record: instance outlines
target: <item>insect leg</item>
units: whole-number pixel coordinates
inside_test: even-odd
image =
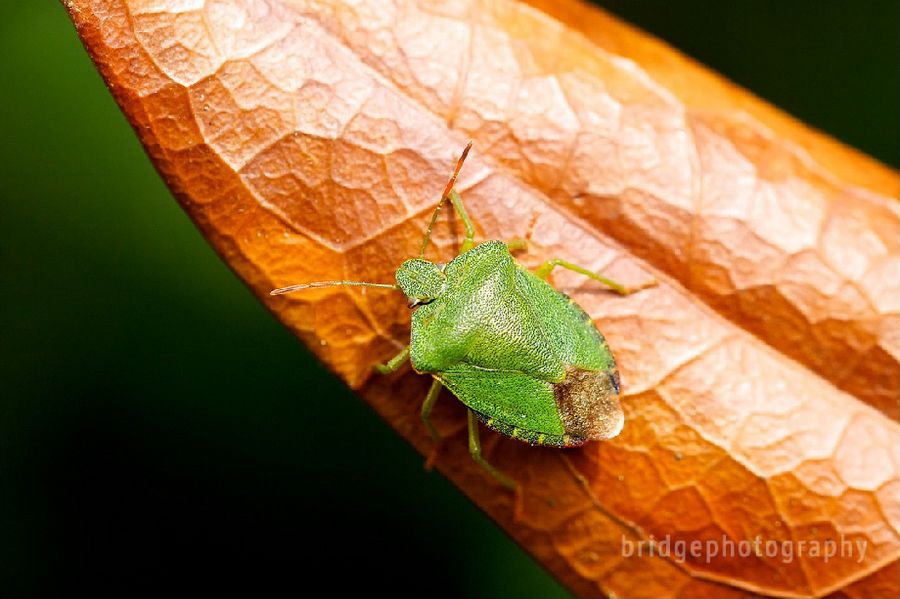
[[[449,198],[456,212],[463,224],[466,230],[466,237],[460,248],[461,253],[466,252],[474,246],[474,227],[463,205],[462,200],[458,193],[454,189],[450,191]]]
[[[379,374],[389,374],[396,371],[404,364],[405,364],[409,357],[410,350],[409,346],[407,346],[387,362],[383,364],[379,363],[374,364],[373,367]]]
[[[506,242],[507,248],[511,251],[517,251],[526,250],[529,242],[525,239],[514,239]]]
[[[451,200],[458,213],[467,225],[467,232],[471,230],[471,223],[461,206],[458,196],[456,200],[452,200],[453,189],[460,171],[468,153],[472,146],[471,140],[464,149],[458,160],[453,173],[449,179],[442,195],[435,208],[429,223],[426,229],[418,258],[423,258],[427,247],[430,240],[433,228],[445,199],[451,198]],[[466,240],[471,243],[470,235]]]
[[[429,433],[433,440],[438,444],[441,440],[441,436],[434,427],[430,419],[431,411],[439,396],[440,391],[443,385],[438,379],[434,379],[432,384],[421,407],[421,418]]]
[[[516,490],[517,486],[514,481],[499,471],[482,456],[480,442],[477,418],[475,414],[472,410],[468,410],[468,432],[469,450],[473,460],[485,469],[493,477],[504,486],[511,490]]]
[[[524,238],[518,238],[510,240],[506,244],[510,251],[525,251],[530,243],[539,214],[538,212],[534,212],[530,220],[526,235]]]
[[[534,272],[539,278],[546,279],[556,266],[560,266],[586,276],[602,283],[620,295],[629,295],[637,291],[657,285],[657,281],[651,280],[635,287],[628,287],[622,284],[607,278],[599,274],[561,259],[552,259],[539,266]]]

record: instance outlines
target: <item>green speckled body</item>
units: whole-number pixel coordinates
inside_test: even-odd
[[[358,286],[403,291],[413,312],[410,344],[385,363],[375,363],[372,368],[385,375],[398,371],[409,361],[417,372],[431,374],[434,380],[421,406],[421,418],[434,442],[442,439],[429,416],[443,386],[447,388],[467,406],[469,453],[494,479],[511,490],[519,490],[517,483],[489,463],[481,453],[478,421],[506,435],[534,444],[565,447],[615,437],[624,426],[624,415],[618,400],[619,381],[615,363],[606,341],[583,310],[545,281],[555,267],[562,267],[590,278],[623,296],[656,284],[653,280],[632,288],[558,257],[545,262],[532,272],[522,268],[512,257],[510,249],[526,250],[530,237],[508,242],[490,241],[474,246],[475,229],[453,185],[472,145],[470,141],[462,153],[427,226],[418,257],[405,260],[396,272],[396,285],[350,280],[317,281],[278,288],[271,292],[274,296],[319,287]],[[445,266],[425,260],[425,253],[443,201],[448,200],[467,231],[458,256]]]
[[[586,441],[614,437],[621,429],[624,420],[617,398],[619,387],[615,362],[606,342],[582,308],[542,279],[517,264],[505,243],[489,240],[458,256],[443,268],[444,290],[434,300],[419,306],[412,316],[410,359],[416,371],[431,374],[468,406],[486,425],[508,435],[534,444],[563,446],[578,445]]]

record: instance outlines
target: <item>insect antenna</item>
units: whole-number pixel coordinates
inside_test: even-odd
[[[419,259],[423,257],[431,236],[433,228],[435,224],[442,206],[447,199],[455,184],[460,171],[467,156],[473,144],[474,143],[470,140],[462,152],[458,160],[455,168],[446,186],[440,199],[435,208],[428,226],[425,233],[419,255]]]
[[[370,287],[396,290],[400,290],[399,286],[395,285],[353,281],[320,281],[294,285],[276,289],[270,291],[270,295],[280,295],[294,292],[306,289],[339,286],[351,286]]]

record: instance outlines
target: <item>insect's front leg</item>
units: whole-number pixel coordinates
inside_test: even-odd
[[[471,249],[474,245],[474,236],[475,232],[474,227],[463,205],[461,198],[454,188],[449,195],[450,201],[466,230],[466,236],[460,248],[460,252],[464,253]]]
[[[506,242],[507,248],[511,251],[526,251],[529,243],[527,239],[514,239]]]
[[[562,259],[551,259],[540,266],[534,271],[535,275],[542,279],[547,279],[554,267],[559,266],[568,269],[598,281],[605,285],[613,291],[621,295],[629,295],[635,292],[658,284],[657,280],[651,280],[634,287],[629,287],[589,270]]]
[[[410,349],[409,345],[408,345],[386,363],[377,363],[372,366],[374,370],[381,374],[389,374],[398,370],[409,359]]]

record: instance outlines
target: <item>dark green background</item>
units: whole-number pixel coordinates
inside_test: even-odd
[[[559,596],[565,593],[439,475],[423,473],[421,460],[386,425],[327,372],[254,299],[207,246],[163,186],[83,50],[61,5],[51,1],[5,2],[0,23],[0,142],[3,201],[0,213],[0,376],[0,594],[78,586],[99,589],[308,589],[322,583],[347,588],[493,596]],[[604,4],[796,115],[895,166],[899,163],[897,2],[616,2]],[[338,581],[321,580],[335,562],[347,574]]]

